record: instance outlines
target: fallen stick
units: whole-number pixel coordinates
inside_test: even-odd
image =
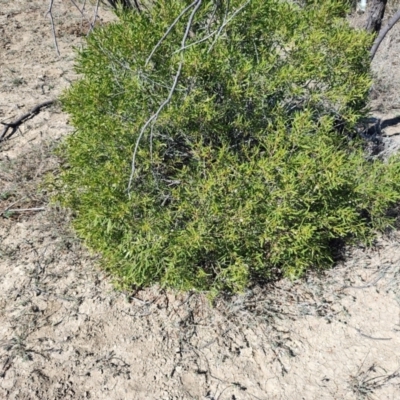
[[[374,57],[381,43],[387,34],[400,19],[400,8],[391,18],[383,29],[382,28],[379,34],[375,40],[372,47],[370,51],[370,56],[371,62]]]
[[[36,211],[34,212],[41,211],[45,211],[45,207],[37,207],[39,208],[35,208],[17,209],[7,209],[6,211],[2,212],[2,214],[9,213],[14,213],[25,212]]]
[[[0,123],[5,126],[0,136],[0,142],[4,141],[10,138],[17,130],[19,126],[28,120],[32,118],[40,112],[42,108],[55,104],[56,100],[49,100],[34,107],[32,110],[18,118],[16,121],[10,123],[2,122]],[[10,129],[12,131],[7,135],[7,134]]]

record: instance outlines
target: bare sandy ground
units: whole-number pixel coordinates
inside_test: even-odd
[[[347,249],[346,260],[325,274],[311,274],[301,282],[282,281],[230,299],[221,299],[212,307],[202,294],[177,294],[154,287],[134,294],[115,291],[109,278],[96,267],[96,256],[89,255],[68,227],[69,213],[49,205],[47,194],[40,184],[47,173],[57,173],[57,160],[50,151],[63,136],[71,132],[67,117],[56,103],[23,124],[11,140],[0,144],[0,399],[119,399],[300,399],[400,399],[400,233],[395,231],[377,240],[373,249]],[[82,17],[72,1],[54,1],[54,19],[61,56],[56,55],[49,18],[45,16],[48,4],[38,0],[0,0],[0,121],[11,121],[41,102],[57,97],[76,77],[72,69],[74,56],[72,47],[79,45],[90,24],[86,21],[81,27]],[[386,119],[400,116],[400,25],[384,42],[374,62],[376,81],[371,97],[372,115]],[[385,129],[386,150],[395,151],[399,146],[400,125]],[[110,12],[100,7],[99,14],[104,22],[114,18]],[[90,22],[93,18],[93,6],[88,3],[85,14]]]

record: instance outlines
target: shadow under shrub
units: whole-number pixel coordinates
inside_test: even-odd
[[[179,51],[192,8],[183,15],[146,63],[149,54],[189,1],[176,1],[156,2],[148,12],[119,12],[119,21],[94,31],[84,49],[78,51],[76,70],[83,77],[64,93],[62,101],[76,130],[58,150],[64,165],[55,183],[58,192],[54,199],[75,211],[74,227],[90,248],[103,254],[104,267],[113,273],[121,286],[159,284],[184,289],[241,291],[256,277],[273,278],[276,273],[296,279],[310,267],[326,268],[333,264],[330,243],[335,240],[367,242],[377,229],[383,229],[391,223],[385,212],[400,199],[399,160],[394,157],[386,163],[366,160],[362,142],[353,134],[355,123],[363,115],[371,82],[368,53],[372,39],[366,32],[351,30],[345,19],[346,9],[342,1],[309,2],[306,6],[275,0],[215,2],[204,0],[195,14],[184,50]],[[181,62],[182,67],[176,87],[170,101],[139,138],[142,127],[168,97]],[[133,152],[138,144],[132,189],[127,192]]]

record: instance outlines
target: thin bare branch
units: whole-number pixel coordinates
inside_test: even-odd
[[[84,10],[81,10],[75,2],[74,0],[70,0],[72,3],[77,9],[80,13],[82,17],[85,17],[83,11]]]
[[[70,0],[71,2],[77,9],[81,15],[82,17],[81,27],[82,27],[83,19],[84,19],[90,23],[90,19],[85,15],[84,11],[85,3],[82,8],[81,10],[74,0]]]
[[[9,209],[5,212],[2,213],[4,213],[8,212],[9,213],[16,213],[29,212],[33,212],[44,211],[47,209],[44,207],[36,207],[38,208],[34,208],[18,209]]]
[[[0,215],[3,215],[4,214],[12,208],[10,207],[12,207],[26,198],[27,197],[22,197],[24,198],[17,199],[17,200],[13,202],[0,213]]]
[[[54,21],[52,13],[52,9],[54,0],[50,0],[49,7],[45,15],[45,16],[49,15],[51,21],[53,36],[55,46],[56,50],[58,56],[60,56],[57,40],[55,29]]]
[[[243,9],[250,3],[250,0],[247,0],[244,4],[237,9],[235,11],[231,16],[231,17],[223,22],[219,28],[217,33],[214,38],[214,40],[210,46],[208,52],[210,52],[212,48],[215,44],[219,37],[222,31],[229,22]]]
[[[97,0],[96,4],[95,9],[93,20],[93,21],[90,26],[90,28],[87,35],[89,35],[93,29],[95,25],[97,19],[99,6],[100,0]]]
[[[195,6],[196,3],[198,3],[198,0],[195,0],[195,1],[185,8],[178,16],[169,27],[162,37],[155,46],[146,60],[145,66],[147,66],[155,52],[169,34],[174,27],[185,13],[191,8]]]
[[[181,59],[171,87],[168,96],[164,101],[159,107],[157,111],[149,118],[143,126],[139,134],[138,138],[136,142],[131,165],[131,172],[128,187],[128,195],[130,194],[134,177],[136,170],[136,157],[140,142],[148,126],[156,121],[159,115],[164,108],[170,101],[176,88],[181,72],[183,65],[183,51],[181,54]],[[202,0],[197,0],[191,4],[195,4],[195,7],[192,11],[186,26],[186,29],[181,42],[181,47],[184,47],[189,34],[190,29],[192,25],[193,21],[195,15],[202,3]]]
[[[219,28],[210,33],[197,41],[189,44],[184,47],[177,50],[174,54],[196,45],[205,41],[214,36],[216,36],[209,50],[210,51],[212,46],[213,46],[220,35],[222,31],[231,20],[251,1],[249,0],[240,7],[228,18],[226,18],[227,16],[227,12],[230,10],[227,8],[224,20]]]

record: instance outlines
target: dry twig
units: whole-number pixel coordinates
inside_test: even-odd
[[[157,110],[146,122],[143,126],[140,132],[137,140],[135,146],[134,152],[132,158],[130,179],[128,185],[128,195],[130,194],[135,173],[136,169],[136,157],[139,145],[145,131],[150,124],[154,124],[158,117],[161,112],[164,108],[170,101],[172,97],[178,82],[181,72],[183,64],[183,53],[181,53],[181,59],[171,87],[168,96],[161,104]],[[195,15],[202,3],[202,0],[195,0],[189,7],[194,7],[187,23],[184,35],[183,36],[181,44],[181,47],[184,47],[190,31],[193,21]],[[160,45],[157,43],[156,47]],[[166,34],[162,37],[165,38]],[[182,13],[179,15],[183,15]]]
[[[95,9],[93,20],[93,22],[91,24],[88,34],[88,36],[93,29],[95,25],[97,19],[98,13],[99,4],[100,0],[97,0],[96,4]]]
[[[400,8],[392,17],[386,25],[380,32],[379,34],[375,40],[373,45],[370,51],[370,55],[371,61],[372,61],[381,43],[387,34],[400,19]]]
[[[22,115],[18,119],[11,123],[1,122],[1,124],[5,126],[0,136],[0,142],[4,141],[12,137],[17,130],[19,126],[39,113],[42,109],[46,107],[54,104],[57,100],[49,100],[35,106],[32,110],[27,113]],[[7,136],[7,134],[10,129],[11,131]]]
[[[55,46],[58,57],[60,54],[58,46],[56,34],[55,30],[54,21],[52,13],[52,9],[54,0],[50,0],[49,7],[45,15],[45,16],[49,15],[51,21],[53,36]]]

